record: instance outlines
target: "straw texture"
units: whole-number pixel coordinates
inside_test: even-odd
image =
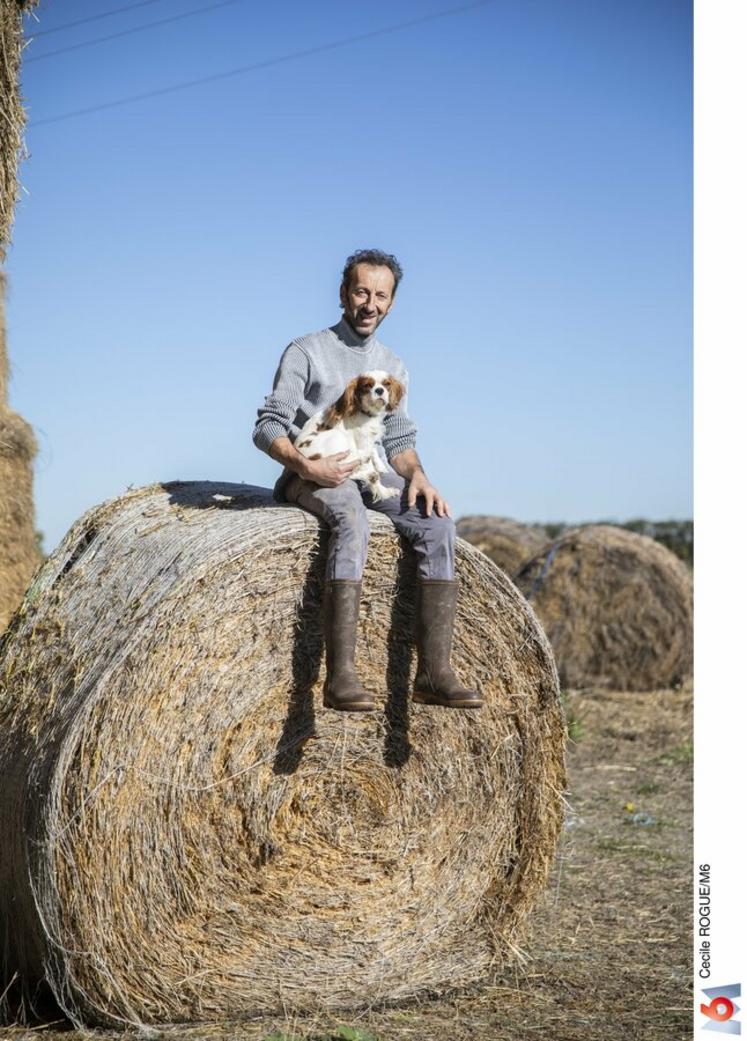
[[[566,532],[522,567],[515,579],[540,618],[555,652],[562,686],[571,688],[596,687],[632,691],[645,691],[678,686],[693,674],[693,585],[690,571],[671,551],[649,537],[606,525],[592,525]]]
[[[356,655],[362,680],[376,694],[379,711],[356,717],[321,708],[321,595],[326,533],[314,516],[273,503],[268,491],[244,485],[177,483],[136,490],[87,513],[72,529],[39,573],[5,638],[0,657],[0,823],[0,905],[6,983],[18,973],[27,999],[44,979],[73,1021],[153,1023],[272,1011],[355,1008],[457,986],[479,978],[519,942],[523,920],[546,882],[562,817],[564,725],[552,652],[531,610],[492,562],[460,540],[457,565],[461,580],[453,662],[463,680],[479,685],[487,705],[476,714],[411,705],[406,694],[415,666],[412,644],[414,563],[387,519],[373,514]]]
[[[30,427],[21,417],[0,405],[0,633],[4,629],[12,613],[20,603],[30,580],[41,560],[35,535],[32,486],[32,462],[35,451],[35,441]]]
[[[7,407],[8,397],[9,367],[5,315],[5,302],[7,285],[4,273],[0,270],[0,408]]]
[[[25,120],[19,89],[19,75],[23,37],[22,28],[22,12],[35,5],[35,0],[0,0],[0,261],[4,258],[9,239],[18,190],[17,177],[18,160],[23,147],[22,132]]]

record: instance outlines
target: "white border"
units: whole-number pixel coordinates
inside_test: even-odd
[[[698,922],[694,930],[694,1039],[737,1036],[703,1029],[708,1020],[700,1013],[701,988],[740,983],[743,989],[742,1012],[736,1015],[747,1038],[745,951],[746,937],[745,865],[742,855],[747,784],[744,705],[747,698],[744,657],[747,635],[744,600],[747,593],[747,509],[745,505],[747,384],[745,377],[747,350],[747,210],[743,201],[747,186],[747,75],[747,3],[743,0],[695,0],[695,586],[695,831],[693,887],[699,863],[711,864],[711,977],[700,979]]]

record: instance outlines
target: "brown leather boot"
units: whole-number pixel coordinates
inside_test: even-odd
[[[453,580],[419,579],[417,585],[415,635],[418,654],[418,666],[413,689],[413,702],[456,708],[474,709],[482,707],[482,699],[479,693],[462,685],[450,666],[450,656],[457,599],[458,582]]]
[[[324,597],[324,625],[326,656],[326,676],[323,691],[324,706],[344,711],[372,711],[375,706],[373,696],[362,687],[354,666],[354,653],[362,585],[361,581],[337,579],[326,581]]]

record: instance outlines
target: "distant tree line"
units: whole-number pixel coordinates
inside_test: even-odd
[[[635,519],[622,523],[610,521],[598,521],[585,523],[606,523],[650,537],[663,544],[690,567],[693,567],[694,528],[692,520],[651,521],[646,519]],[[576,527],[585,525],[570,525],[558,522],[544,525],[550,539],[555,539],[571,527]]]

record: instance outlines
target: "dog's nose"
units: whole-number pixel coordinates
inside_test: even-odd
[[[380,396],[383,395],[384,391],[383,387],[376,387],[374,391],[375,394]]]

